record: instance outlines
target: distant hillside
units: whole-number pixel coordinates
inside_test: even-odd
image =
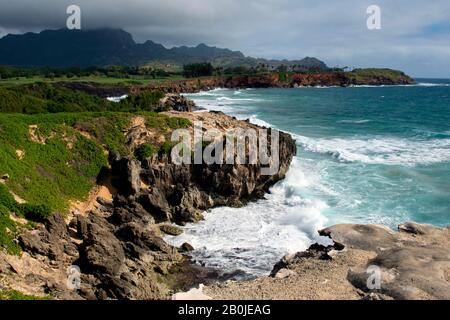
[[[262,64],[275,68],[283,64],[287,66],[295,66],[299,70],[316,69],[320,70],[327,69],[326,64],[315,58],[307,58],[296,61],[285,61],[258,59],[244,56],[242,52],[213,47],[202,44],[195,47],[176,47],[169,49],[160,44],[150,41],[140,44],[136,43],[130,34],[122,30],[114,29],[86,30],[62,30],[48,30],[37,33],[28,33],[21,35],[8,35],[0,39],[0,65],[8,65],[26,67],[79,67],[119,65],[124,66],[135,66],[158,62],[171,63],[180,65],[197,62],[211,62],[214,66],[227,67],[243,66],[252,67]]]

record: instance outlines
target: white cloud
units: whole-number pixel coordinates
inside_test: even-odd
[[[317,56],[331,65],[384,66],[402,69],[416,76],[450,76],[450,63],[448,59],[450,48],[450,34],[444,31],[431,34],[424,32],[429,25],[450,21],[450,2],[446,0],[430,0],[426,2],[418,0],[352,0],[330,1],[280,0],[134,0],[19,0],[11,1],[0,0],[0,31],[34,31],[46,28],[64,27],[66,18],[65,9],[69,4],[77,3],[82,8],[82,26],[86,28],[109,27],[123,28],[133,34],[138,41],[150,39],[168,45],[193,45],[202,42],[241,50],[249,55],[271,58],[300,58],[304,56]],[[382,31],[369,31],[366,27],[366,8],[372,4],[380,5],[382,12]]]

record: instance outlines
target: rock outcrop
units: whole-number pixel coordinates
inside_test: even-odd
[[[160,101],[159,111],[169,111],[169,110],[181,112],[191,112],[195,110],[193,109],[196,109],[195,103],[191,100],[188,99],[181,95],[177,94],[166,94],[164,98]]]
[[[175,289],[191,286],[211,271],[190,265],[188,258],[180,254],[194,249],[187,243],[180,248],[173,247],[163,240],[163,233],[178,234],[181,230],[172,224],[180,225],[201,220],[203,211],[215,206],[242,206],[254,199],[262,198],[269,187],[284,177],[296,151],[295,141],[288,134],[280,133],[280,165],[277,173],[270,176],[261,175],[262,164],[216,165],[174,165],[168,155],[155,155],[141,162],[132,156],[122,157],[116,152],[110,152],[109,180],[117,192],[112,202],[99,197],[96,208],[86,214],[76,214],[68,224],[60,214],[53,215],[35,230],[25,232],[18,238],[22,249],[39,267],[26,277],[39,274],[41,281],[28,281],[34,293],[49,294],[58,299],[167,299]],[[254,126],[246,122],[237,120],[220,113],[201,114],[202,118],[208,118],[207,125],[236,126]],[[71,288],[67,284],[68,270],[79,268],[79,288]],[[128,134],[131,141],[144,143],[145,125],[139,130],[130,130]],[[12,271],[16,286],[27,281],[23,275]],[[188,118],[201,116],[193,113],[182,113]],[[52,276],[42,270],[47,268],[53,269]],[[131,148],[137,147],[137,143],[130,143]]]
[[[369,294],[396,299],[450,299],[450,228],[442,229],[427,225],[421,225],[413,223],[407,223],[399,226],[399,232],[395,233],[385,227],[377,226],[349,225],[340,225],[321,231],[321,234],[329,237],[349,250],[355,249],[374,252],[375,257],[367,262],[362,269],[349,270],[348,281],[357,288]],[[378,268],[381,277],[380,288],[375,290],[370,290],[367,285],[371,274],[366,271],[372,266]]]
[[[287,133],[279,132],[279,154],[280,164],[277,172],[272,175],[262,175],[262,163],[245,165],[215,164],[211,165],[203,164],[180,165],[171,163],[169,156],[156,155],[145,160],[141,163],[130,157],[122,158],[116,154],[110,157],[114,185],[123,195],[131,196],[133,200],[153,215],[157,223],[172,222],[182,225],[188,222],[196,222],[202,219],[201,212],[213,207],[220,206],[240,207],[252,200],[262,198],[272,185],[284,178],[296,151],[295,141]],[[259,128],[245,121],[240,121],[220,113],[211,113],[203,114],[174,112],[168,115],[180,117],[185,117],[193,121],[203,120],[205,126],[219,128],[224,131],[229,127]]]
[[[172,268],[182,269],[181,267],[186,260],[177,249],[165,243],[151,215],[140,206],[135,203],[131,203],[123,197],[118,197],[115,201],[114,208],[102,208],[105,218],[98,212],[93,212],[85,216],[79,215],[74,218],[68,226],[62,217],[56,214],[47,220],[44,226],[35,231],[28,232],[20,237],[20,243],[24,251],[37,259],[52,267],[53,275],[42,280],[45,284],[34,282],[35,287],[41,285],[42,293],[49,294],[56,298],[68,299],[167,299],[170,289],[162,279],[173,273]],[[79,278],[81,286],[77,288],[71,288],[66,285],[69,275],[67,270],[72,266],[79,267],[81,271]],[[41,273],[39,268],[31,272]],[[55,278],[66,281],[51,281]],[[21,283],[20,279],[16,277],[16,282]]]
[[[134,86],[129,89],[132,94],[137,94],[144,91],[160,91],[168,93],[192,93],[220,88],[264,88],[289,86],[285,83],[280,82],[278,74],[270,74],[266,75],[244,76],[234,76],[224,77],[220,76],[196,79],[192,79],[175,81],[168,81],[161,83],[155,83],[144,86]]]
[[[450,227],[441,229],[433,226],[407,223],[400,226],[397,233],[386,227],[375,225],[338,225],[319,231],[320,235],[331,238],[335,243],[328,247],[316,244],[310,247],[307,251],[284,257],[275,267],[270,277],[265,277],[249,282],[231,282],[224,285],[216,285],[205,288],[205,294],[215,299],[292,299],[364,299],[377,300],[382,299],[413,300],[436,299],[450,299]]]

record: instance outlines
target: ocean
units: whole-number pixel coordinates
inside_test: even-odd
[[[450,80],[430,79],[418,79],[419,85],[374,87],[362,86],[345,88],[329,87],[322,88],[217,90],[186,95],[206,110],[217,110],[262,125],[269,126],[291,133],[297,142],[298,152],[285,179],[273,187],[267,199],[252,203],[244,208],[215,208],[205,213],[205,221],[184,227],[185,233],[178,237],[167,237],[170,244],[179,245],[187,241],[197,249],[191,255],[197,263],[218,269],[238,279],[245,279],[268,274],[276,263],[286,254],[304,250],[317,241],[327,243],[328,239],[319,238],[317,231],[327,226],[342,223],[361,223],[382,224],[395,229],[399,224],[408,221],[444,226],[450,225]]]

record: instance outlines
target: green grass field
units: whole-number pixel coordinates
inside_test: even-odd
[[[186,78],[179,76],[175,76],[160,78],[154,78],[150,76],[131,76],[127,78],[119,78],[103,76],[69,77],[57,77],[53,78],[37,77],[31,77],[27,78],[25,77],[6,79],[0,79],[0,86],[13,86],[37,83],[40,82],[52,83],[63,82],[89,82],[96,83],[104,85],[144,85],[154,83],[158,83],[170,80],[181,80]]]

